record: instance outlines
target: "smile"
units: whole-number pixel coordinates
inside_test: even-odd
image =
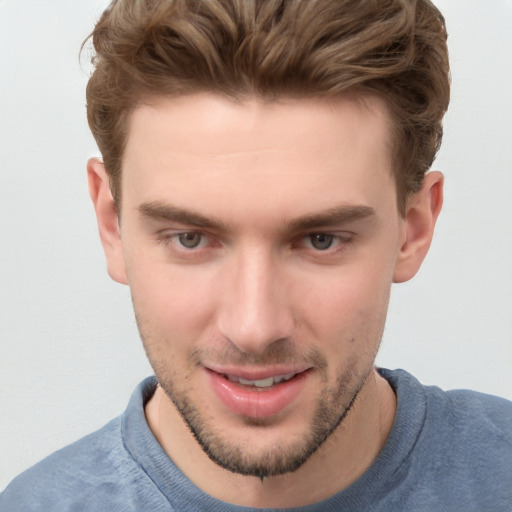
[[[257,380],[250,380],[239,377],[235,375],[229,375],[225,374],[224,377],[226,378],[231,382],[238,383],[245,386],[254,387],[261,389],[270,388],[276,384],[277,384],[291,380],[297,373],[289,373],[284,375],[279,375]]]
[[[290,410],[298,404],[311,373],[311,368],[299,369],[292,371],[274,371],[272,376],[268,370],[251,371],[253,372],[225,368],[221,371],[207,370],[205,374],[208,379],[209,387],[222,407],[239,416],[262,419],[271,417],[286,410]]]

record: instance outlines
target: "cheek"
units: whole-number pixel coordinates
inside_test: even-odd
[[[360,268],[356,265],[345,267],[321,279],[317,276],[310,282],[304,281],[301,286],[302,290],[296,295],[308,298],[300,308],[300,315],[307,320],[307,328],[318,339],[330,339],[337,350],[342,349],[351,350],[352,345],[361,351],[363,345],[374,346],[379,344],[386,316],[391,286],[391,271],[380,266],[368,265]]]
[[[214,308],[212,293],[208,293],[209,285],[208,277],[193,271],[191,267],[187,269],[174,267],[166,263],[157,262],[154,258],[146,258],[140,253],[135,253],[127,260],[127,274],[133,303],[139,326],[149,333],[153,333],[152,338],[158,334],[158,339],[165,339],[195,337],[200,330],[205,329]]]

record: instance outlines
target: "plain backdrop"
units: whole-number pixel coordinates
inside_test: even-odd
[[[105,0],[0,0],[0,461],[0,489],[17,474],[56,449],[96,429],[123,410],[135,385],[151,372],[140,344],[127,289],[109,280],[86,187],[85,163],[88,157],[99,154],[86,125],[84,90],[90,68],[78,59],[79,46],[106,5]],[[378,364],[391,368],[404,367],[424,383],[449,388],[470,388],[512,399],[512,0],[436,0],[447,19],[453,78],[452,103],[445,122],[444,146],[434,166],[446,175],[445,203],[431,251],[419,275],[409,283],[394,286],[390,311]]]

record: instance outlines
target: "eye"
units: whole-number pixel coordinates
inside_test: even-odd
[[[163,246],[165,255],[172,260],[191,263],[205,261],[215,257],[223,246],[223,242],[215,236],[201,231],[192,231],[164,230],[156,234],[156,243]]]
[[[309,240],[313,248],[320,251],[329,249],[333,244],[333,242],[338,238],[333,235],[329,234],[318,233],[316,234],[312,234],[308,235]]]
[[[193,232],[184,232],[186,233],[181,233],[177,235],[180,244],[184,247],[188,249],[194,249],[200,246],[200,245],[203,240],[203,235],[199,233]]]

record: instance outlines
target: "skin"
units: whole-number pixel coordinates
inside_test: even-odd
[[[160,99],[137,108],[132,115],[123,163],[121,218],[117,215],[102,162],[93,158],[88,165],[90,191],[112,279],[129,285],[141,336],[160,385],[146,407],[147,422],[163,448],[186,475],[204,491],[224,501],[254,507],[291,507],[317,502],[350,485],[373,463],[389,434],[396,410],[396,398],[389,384],[372,367],[382,336],[392,282],[408,281],[417,271],[427,252],[442,202],[442,174],[429,172],[420,191],[409,198],[404,218],[398,212],[390,152],[389,115],[383,103],[376,98],[286,99],[268,103],[251,97],[237,103],[206,93],[175,99]],[[212,382],[228,382],[218,375],[229,373],[253,379],[291,372],[301,373],[299,391],[274,412],[257,404],[243,414],[229,408],[219,397]]]

